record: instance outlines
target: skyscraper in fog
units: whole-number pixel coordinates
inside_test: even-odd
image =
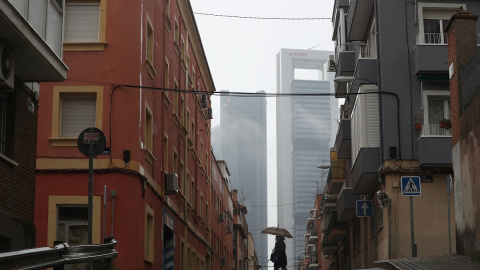
[[[217,159],[225,160],[228,164],[231,175],[233,188],[237,189],[239,193],[239,198],[247,208],[248,212],[246,219],[248,223],[249,232],[254,236],[255,246],[260,265],[267,265],[269,256],[266,235],[260,233],[267,225],[267,154],[266,97],[241,97],[230,95],[223,95],[220,100],[220,125],[212,129],[212,145]],[[264,93],[262,90],[259,94]]]
[[[277,166],[277,212],[279,226],[288,229],[294,237],[293,241],[287,239],[287,246],[288,268],[293,269],[300,251],[305,250],[305,241],[306,221],[309,216],[309,209],[313,207],[316,193],[322,191],[327,177],[322,175],[322,171],[315,167],[325,161],[329,161],[329,145],[333,140],[332,127],[335,123],[334,117],[338,117],[338,107],[331,104],[337,104],[333,97],[327,96],[304,96],[300,95],[291,97],[278,97],[276,102]],[[329,51],[318,51],[282,49],[277,56],[277,92],[282,94],[317,93],[329,94],[334,74],[327,73],[329,55],[334,53]]]

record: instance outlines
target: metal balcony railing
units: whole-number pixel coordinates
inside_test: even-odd
[[[350,43],[345,43],[341,45],[341,51],[344,52],[353,52],[355,47],[354,44],[355,43],[348,42]]]
[[[445,33],[419,33],[416,38],[416,44],[433,44],[446,45],[447,43],[447,34]]]
[[[452,136],[452,133],[451,128],[440,128],[440,125],[438,124],[424,124],[422,127],[422,136]]]

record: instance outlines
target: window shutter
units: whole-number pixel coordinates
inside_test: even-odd
[[[90,2],[88,3],[67,3],[66,7],[65,20],[65,42],[99,42],[99,22],[100,18],[99,3],[97,2]]]
[[[379,121],[378,98],[378,94],[365,94],[365,125],[366,123],[365,132],[366,138],[365,142],[367,147],[378,147],[380,142],[379,129]],[[375,91],[365,91],[368,92],[377,92]]]
[[[61,96],[61,126],[60,137],[78,137],[81,132],[85,129],[91,127],[95,127],[96,109],[96,94],[67,94]]]

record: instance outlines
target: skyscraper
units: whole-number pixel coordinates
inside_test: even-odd
[[[266,235],[260,233],[267,225],[267,154],[266,101],[265,97],[241,97],[230,95],[223,95],[220,101],[220,125],[214,128],[212,132],[212,144],[216,157],[226,161],[229,165],[233,188],[237,189],[239,200],[247,207],[248,213],[246,217],[249,229],[253,236],[260,265],[268,265],[268,248]],[[258,94],[265,93],[261,90]]]
[[[291,97],[282,96],[277,98],[276,110],[277,128],[277,197],[278,205],[277,210],[279,226],[288,229],[294,237],[292,242],[287,239],[287,249],[288,265],[294,265],[299,252],[305,249],[305,231],[306,221],[309,216],[309,209],[313,205],[316,193],[321,193],[327,176],[322,177],[321,171],[315,167],[323,161],[329,161],[329,145],[332,139],[332,126],[335,122],[332,111],[336,111],[335,101],[328,95],[331,91],[331,79],[327,73],[329,55],[334,53],[329,51],[317,51],[282,49],[277,56],[277,92],[281,94],[327,94],[327,96],[300,95]]]

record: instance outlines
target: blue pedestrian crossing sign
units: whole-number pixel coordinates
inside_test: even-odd
[[[402,177],[401,178],[401,191],[403,196],[420,196],[421,194],[420,176],[404,176]]]
[[[356,203],[356,216],[359,217],[372,217],[373,215],[373,201],[371,200],[357,200]]]

